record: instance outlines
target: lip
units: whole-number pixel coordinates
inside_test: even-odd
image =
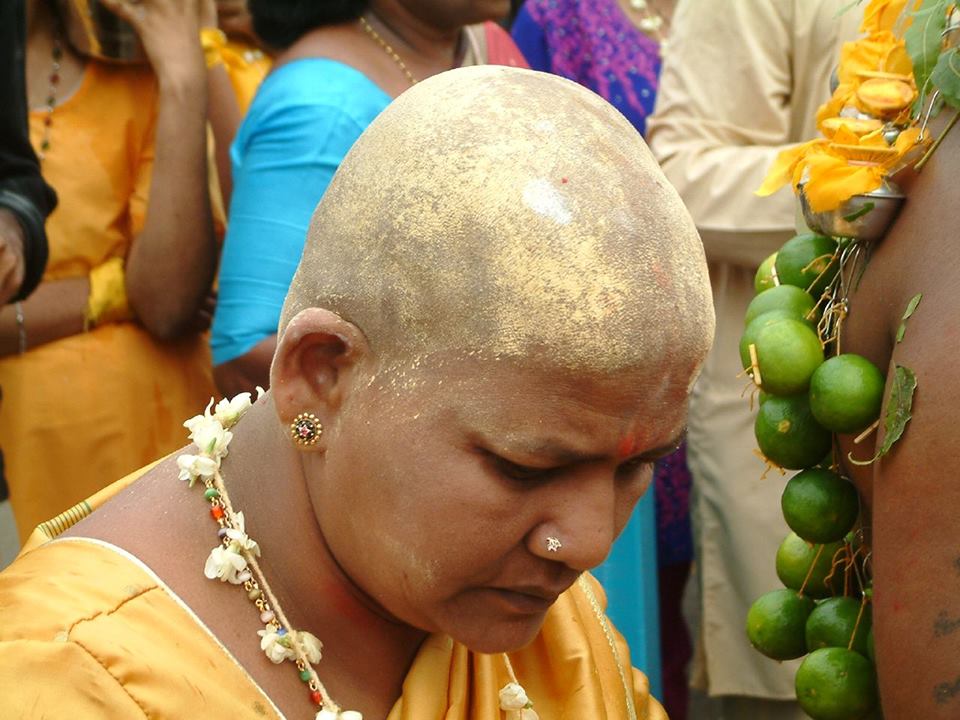
[[[531,587],[515,588],[502,588],[493,587],[485,589],[495,602],[506,608],[511,614],[532,615],[545,613],[557,600],[558,594],[542,588]]]

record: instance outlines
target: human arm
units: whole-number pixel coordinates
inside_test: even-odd
[[[26,268],[24,253],[27,235],[17,215],[12,211],[0,205],[0,304],[7,302],[16,295],[23,284]]]
[[[110,0],[110,6],[134,25],[144,45],[158,82],[159,102],[154,146],[141,161],[148,178],[137,181],[141,195],[148,184],[145,201],[146,213],[142,230],[134,239],[126,260],[126,287],[129,304],[142,325],[159,340],[173,338],[189,329],[211,286],[216,264],[216,244],[213,232],[208,188],[206,143],[207,81],[202,51],[198,42],[199,26],[198,0],[146,0],[137,6]]]
[[[734,0],[724,3],[705,3],[694,0],[679,0],[666,50],[654,116],[648,122],[647,138],[651,148],[693,216],[703,240],[708,260],[755,267],[792,234],[795,222],[794,197],[787,191],[764,199],[753,195],[778,152],[788,145],[802,140],[819,102],[828,96],[827,77],[830,58],[815,58],[808,48],[802,54],[794,46],[794,34],[815,33],[838,22],[834,16],[840,4],[827,2],[795,3],[791,0]]]
[[[228,209],[232,192],[232,178],[230,154],[230,146],[242,119],[242,113],[225,64],[222,57],[222,51],[226,42],[226,36],[218,26],[218,9],[214,0],[202,0],[201,13],[201,41],[206,62],[209,99],[208,121],[214,138],[214,158],[224,209]]]
[[[224,397],[233,397],[242,392],[250,392],[258,387],[268,388],[271,363],[276,349],[277,335],[273,333],[261,340],[249,351],[233,359],[213,367],[213,375],[217,388]]]
[[[23,59],[25,25],[22,1],[4,3],[0,9],[0,66],[7,74],[0,83],[0,106],[6,109],[0,116],[0,305],[10,300],[22,300],[37,286],[45,268],[47,256],[47,243],[43,222],[56,205],[56,196],[42,178],[36,156],[29,142]]]

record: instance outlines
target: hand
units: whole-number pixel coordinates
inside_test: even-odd
[[[155,73],[162,84],[167,80],[205,79],[205,66],[199,42],[199,33],[204,0],[103,0],[104,5],[131,24],[137,33]]]
[[[24,253],[23,249],[24,239],[23,229],[13,213],[5,209],[0,209],[0,304],[4,304],[17,294],[23,282],[25,270]]]
[[[194,318],[189,327],[189,332],[203,333],[210,329],[216,305],[217,295],[216,290],[211,290],[202,302],[196,313]]]
[[[218,18],[219,28],[228,35],[249,41],[256,45],[261,44],[253,29],[252,17],[249,13],[246,0],[216,0],[215,4]]]
[[[212,28],[218,26],[218,16],[217,3],[213,0],[200,0],[200,28]]]

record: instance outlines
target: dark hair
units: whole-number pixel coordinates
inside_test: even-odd
[[[371,0],[249,0],[248,6],[253,20],[254,29],[260,39],[269,46],[280,49],[287,48],[312,29],[326,25],[348,22],[359,18],[369,6]]]

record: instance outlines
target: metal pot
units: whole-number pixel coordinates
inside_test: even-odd
[[[110,10],[98,0],[57,0],[58,9],[63,22],[67,38],[73,48],[83,55],[107,62],[131,64],[146,63],[147,59],[137,33],[131,25]]]
[[[856,239],[862,241],[878,241],[882,239],[895,220],[906,198],[902,191],[894,182],[885,179],[880,188],[869,193],[855,195],[837,209],[824,212],[814,212],[810,207],[805,194],[803,182],[799,188],[799,196],[805,221],[810,229],[823,235]]]

